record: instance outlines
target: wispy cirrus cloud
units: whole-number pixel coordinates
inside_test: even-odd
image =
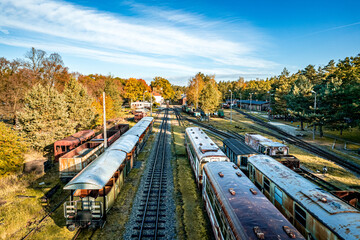
[[[199,71],[208,71],[215,74],[234,74],[244,72],[248,69],[269,69],[277,64],[263,59],[257,56],[258,46],[245,41],[231,40],[222,34],[218,34],[214,31],[207,31],[207,28],[221,25],[221,21],[210,21],[199,15],[183,12],[179,10],[165,10],[142,5],[132,4],[133,9],[146,14],[142,16],[130,17],[116,13],[103,12],[98,10],[77,5],[65,1],[45,0],[0,0],[0,31],[7,35],[0,36],[0,43],[15,46],[29,47],[34,46],[45,50],[62,52],[88,58],[115,63],[132,65],[142,67],[167,69],[173,72],[192,74]],[[166,20],[161,24],[157,21],[152,20],[155,15]],[[256,30],[250,29],[252,33],[256,34]],[[248,32],[249,28],[244,28],[244,32]],[[184,23],[187,27],[183,27]]]

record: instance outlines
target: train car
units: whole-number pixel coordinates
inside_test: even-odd
[[[72,231],[79,227],[86,227],[95,228],[102,227],[106,221],[106,214],[112,206],[124,182],[124,172],[126,156],[126,152],[115,150],[105,152],[82,171],[63,188],[66,190],[71,190],[70,199],[71,200],[64,203],[64,215],[66,219],[66,225],[69,230]]]
[[[59,158],[59,175],[62,181],[67,181],[74,177],[78,173],[83,169],[91,162],[99,156],[104,152],[104,145],[103,140],[104,136],[102,132],[89,141],[82,144]],[[129,129],[129,124],[119,124],[107,130],[107,145],[109,146],[114,143],[117,139]]]
[[[58,161],[61,156],[75,148],[83,143],[87,141],[95,136],[95,132],[92,130],[83,130],[76,133],[61,140],[56,141],[54,144],[54,153],[55,161]]]
[[[185,135],[186,148],[191,165],[195,175],[196,180],[199,186],[202,183],[203,167],[206,163],[211,162],[225,161],[229,161],[228,157],[222,152],[219,148],[206,134],[203,130],[197,127],[190,127],[186,128]]]
[[[90,163],[104,152],[104,143],[99,141],[95,142],[90,141],[83,144],[65,154],[59,158],[59,176],[61,180],[65,182],[72,179],[78,173],[83,169]]]
[[[239,166],[241,170],[247,170],[247,159],[251,156],[259,154],[257,151],[237,139],[231,138],[227,139],[223,139],[223,149],[226,155],[229,157],[230,161],[234,163],[238,166]]]
[[[291,224],[270,202],[238,168],[234,163],[226,162],[210,162],[204,166],[204,170],[203,187],[202,192],[205,203],[206,210],[209,216],[215,237],[222,240],[259,239],[304,239],[301,235]]]
[[[245,136],[245,143],[257,151],[266,155],[271,155],[269,156],[278,155],[288,155],[289,153],[289,147],[284,144],[277,142],[275,142],[261,135],[254,133],[246,133]]]
[[[249,158],[248,163],[249,177],[264,194],[290,221],[307,239],[328,240],[333,240],[342,239],[351,240],[360,239],[360,211],[314,184],[267,155],[257,155]]]
[[[127,135],[122,137],[107,149],[111,150],[115,150],[122,151],[126,153],[125,172],[125,176],[127,176],[132,168],[133,168],[134,163],[134,159],[136,156],[136,150],[138,145],[139,139],[139,137],[135,135]]]
[[[144,117],[134,126],[127,132],[124,135],[124,136],[129,135],[134,135],[139,137],[138,147],[137,148],[135,153],[138,154],[141,150],[152,131],[153,127],[154,118],[152,117]]]
[[[74,230],[78,227],[90,227],[94,228],[101,227],[106,223],[106,215],[113,204],[124,182],[125,178],[131,170],[136,153],[140,146],[140,137],[142,137],[141,142],[143,145],[152,130],[153,117],[148,117],[143,119],[112,144],[108,149],[73,178],[63,189],[71,191],[70,200],[64,203],[64,215],[66,219],[66,224],[69,230]]]

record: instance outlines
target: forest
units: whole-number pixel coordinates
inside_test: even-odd
[[[316,126],[321,136],[324,127],[342,132],[347,129],[359,127],[360,123],[360,55],[336,61],[331,60],[324,66],[309,65],[302,70],[292,74],[285,68],[280,75],[269,78],[246,81],[241,77],[236,81],[216,81],[216,75],[206,75],[200,72],[189,79],[187,86],[174,86],[166,79],[159,76],[154,78],[149,86],[143,79],[114,77],[95,74],[84,75],[80,73],[71,73],[64,63],[60,55],[56,53],[47,54],[44,50],[32,48],[25,55],[25,59],[17,59],[10,61],[4,58],[0,58],[0,128],[1,140],[0,154],[5,157],[0,159],[0,174],[20,170],[23,160],[23,152],[30,148],[39,151],[50,151],[53,142],[83,129],[93,128],[102,124],[102,92],[106,92],[106,105],[107,119],[119,118],[125,114],[123,106],[131,102],[144,99],[149,101],[154,92],[161,94],[164,98],[177,104],[185,92],[187,99],[187,103],[208,113],[214,112],[220,107],[222,102],[230,98],[230,89],[233,95],[233,99],[249,99],[251,94],[253,100],[271,101],[271,115],[287,119],[295,119],[301,122],[301,129],[304,123]],[[316,109],[314,104],[316,100]]]

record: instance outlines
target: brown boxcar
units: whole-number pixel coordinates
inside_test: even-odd
[[[83,130],[76,133],[61,140],[56,141],[54,144],[54,153],[55,161],[58,161],[61,156],[75,148],[83,143],[87,141],[95,136],[95,132],[92,130]]]
[[[59,158],[59,168],[60,178],[63,180],[69,180],[73,177],[83,169],[91,162],[99,156],[104,150],[104,145],[102,140],[104,137],[103,133],[99,134],[88,142],[81,145]],[[109,146],[113,143],[123,134],[129,129],[129,124],[119,124],[107,130],[107,145]]]

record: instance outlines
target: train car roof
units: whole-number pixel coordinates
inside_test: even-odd
[[[152,117],[145,117],[143,118],[138,122],[142,121],[146,121],[151,122],[155,119]]]
[[[54,145],[70,145],[74,143],[75,142],[79,142],[84,140],[92,136],[92,135],[96,133],[92,130],[83,130],[74,134],[63,139],[59,140],[54,143]]]
[[[109,150],[118,150],[123,151],[127,153],[130,153],[137,143],[139,139],[139,137],[138,136],[130,135],[125,135],[127,136],[122,136],[111,145],[108,149]]]
[[[304,239],[302,236],[280,212],[276,208],[255,186],[239,169],[235,169],[233,163],[227,162],[211,162],[204,165],[204,171],[207,177],[207,181],[210,181],[217,197],[220,201],[220,205],[225,209],[225,214],[231,219],[230,224],[233,224],[232,229],[237,237],[237,239],[258,239],[253,228],[258,227],[264,235],[264,239],[291,239],[284,230],[283,227],[287,225],[295,235],[297,239]],[[251,189],[255,190],[257,194],[253,194]],[[230,192],[230,189],[234,191],[235,195]],[[236,174],[240,172],[241,178]],[[224,175],[221,177],[219,173],[220,172]]]
[[[223,140],[223,144],[230,148],[232,152],[233,152],[237,155],[242,155],[257,154],[258,152],[244,143],[237,139],[232,138],[228,138]]]
[[[273,141],[259,134],[255,133],[246,133],[245,135],[251,136],[252,138],[261,142],[271,142]]]
[[[122,151],[114,150],[107,150],[79,173],[63,188],[69,190],[83,189],[94,190],[102,189],[114,174],[126,158],[126,153]]]
[[[272,158],[265,155],[257,155],[249,158],[248,161],[250,162],[267,177],[286,193],[303,207],[321,222],[327,226],[344,239],[360,239],[360,211],[327,192],[298,174],[288,168]]]
[[[144,133],[147,128],[147,126],[135,126],[133,127],[125,133],[122,135],[125,136],[131,135],[139,137]]]
[[[186,128],[186,133],[194,148],[199,159],[203,159],[205,157],[227,157],[213,141],[206,134],[201,128],[197,127],[188,127],[190,128]]]
[[[274,141],[270,142],[266,141],[264,142],[262,141],[260,142],[263,146],[268,147],[283,147],[288,148],[288,146],[284,144],[277,142]]]

